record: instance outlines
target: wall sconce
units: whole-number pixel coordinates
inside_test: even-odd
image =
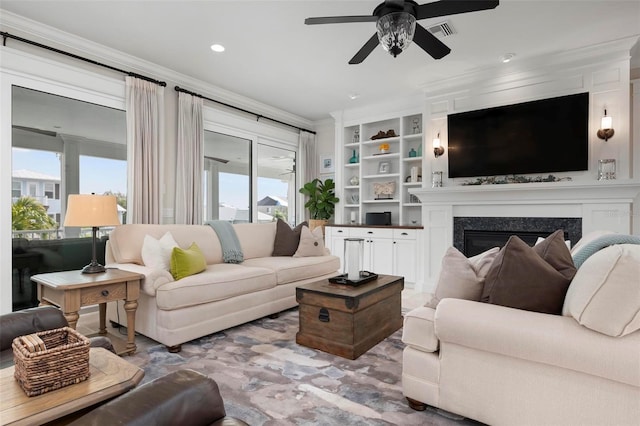
[[[434,154],[436,158],[444,154],[444,149],[441,145],[440,139],[439,136],[439,132],[438,131],[437,137],[433,139],[433,146]]]
[[[601,120],[601,128],[597,132],[598,138],[605,140],[603,141],[608,141],[608,139],[613,137],[614,133],[614,129],[612,127],[612,117],[607,115],[607,111],[608,110],[604,109],[604,115]]]

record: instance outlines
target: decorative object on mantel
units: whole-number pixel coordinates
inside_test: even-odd
[[[380,131],[375,135],[371,137],[371,140],[383,139],[385,138],[398,137],[393,129],[389,129],[386,133],[384,131]]]
[[[353,156],[349,159],[349,163],[352,164],[357,164],[358,162],[358,158],[356,152],[356,150],[353,150],[352,155]]]
[[[515,175],[511,175],[509,176],[499,176],[479,177],[472,181],[466,181],[462,183],[463,186],[480,185],[502,184],[521,183],[557,182],[566,181],[571,181],[572,177],[567,177],[559,178],[553,175],[532,177]]]
[[[601,128],[597,132],[598,138],[602,139],[606,142],[608,139],[612,138],[614,134],[614,130],[612,127],[612,117],[607,115],[607,111],[605,107],[604,114],[601,120]]]
[[[413,158],[411,157],[415,157],[417,156],[417,152],[412,148],[411,148],[408,154],[408,157]]]
[[[598,180],[611,180],[616,179],[616,159],[603,159],[598,161]]]
[[[360,140],[359,129],[355,129],[354,132],[353,139],[353,143],[359,143]]]
[[[373,189],[374,195],[376,200],[392,199],[395,191],[395,181],[380,183],[373,183]]]
[[[389,174],[390,172],[390,166],[391,166],[390,162],[384,161],[379,163],[378,173],[381,174]]]
[[[443,172],[441,171],[435,171],[433,172],[432,173],[432,188],[442,187],[443,181]]]
[[[357,175],[355,175],[351,177],[350,181],[349,181],[352,186],[356,186],[359,185],[359,179]]]
[[[379,152],[380,154],[384,154],[389,153],[389,149],[390,147],[388,143],[384,143],[379,145]]]

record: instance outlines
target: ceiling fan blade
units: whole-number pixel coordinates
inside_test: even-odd
[[[417,6],[416,11],[416,19],[420,20],[423,19],[442,16],[493,9],[499,5],[499,0],[441,0]]]
[[[305,19],[305,25],[325,24],[342,23],[367,22],[374,22],[378,19],[377,16],[367,15],[361,16],[346,16],[324,17],[314,17]]]
[[[413,40],[416,44],[435,59],[440,59],[450,53],[451,49],[444,44],[436,37],[419,24],[416,24],[415,32]]]
[[[379,41],[377,33],[375,33],[356,54],[349,62],[349,64],[360,64],[375,48],[379,43]]]

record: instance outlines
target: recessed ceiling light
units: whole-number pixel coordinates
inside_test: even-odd
[[[500,57],[500,59],[503,63],[507,63],[511,61],[516,55],[515,53],[506,53]]]
[[[212,45],[211,46],[211,50],[213,50],[215,52],[220,53],[225,51],[225,47],[220,44],[214,44]]]
[[[358,93],[352,93],[348,95],[349,99],[354,100],[360,97],[360,94]]]

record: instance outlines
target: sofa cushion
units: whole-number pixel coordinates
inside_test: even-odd
[[[254,258],[271,256],[273,252],[276,230],[276,222],[271,222],[267,223],[255,223],[233,224],[235,230],[243,252],[244,260]]]
[[[413,346],[425,352],[433,352],[438,351],[439,341],[435,333],[434,321],[435,313],[435,309],[428,307],[419,307],[412,310],[405,315],[402,336],[402,340],[405,344]]]
[[[147,234],[159,240],[167,231],[171,234],[180,247],[187,248],[195,241],[205,256],[207,264],[222,263],[222,250],[216,234],[210,226],[198,225],[170,224],[166,225],[152,224],[126,224],[114,228],[109,237],[109,244],[115,263],[130,263],[143,264],[141,253],[144,239]]]
[[[325,250],[323,231],[322,227],[316,227],[312,232],[306,225],[302,229],[300,237],[299,245],[293,257],[298,257],[321,256],[325,254]]]
[[[517,236],[511,236],[496,258],[487,274],[483,291],[481,301],[504,306],[538,312],[554,314],[561,314],[565,294],[571,280],[557,270]],[[540,250],[550,255],[550,249],[544,250],[544,246]],[[562,246],[568,251],[566,245],[561,241]]]
[[[582,325],[588,328],[613,337],[624,336],[640,329],[640,245],[626,244],[607,247],[590,256],[579,269],[567,292],[565,304],[565,310]]]
[[[156,302],[159,309],[166,310],[178,309],[190,306],[199,305],[214,301],[221,300],[274,287],[276,283],[276,276],[274,272],[268,269],[243,265],[222,263],[220,264],[208,265],[205,271],[179,280],[167,283],[159,287],[156,292]]]
[[[435,308],[440,300],[447,298],[457,298],[461,299],[479,301],[483,290],[486,275],[490,267],[499,252],[498,246],[470,258],[466,258],[463,254],[454,247],[450,247],[445,254],[442,261],[441,270],[434,296],[431,299],[425,306]]]
[[[175,280],[179,280],[185,277],[199,273],[205,270],[207,265],[203,254],[195,242],[190,245],[189,249],[183,249],[179,247],[175,247],[172,249],[171,260],[171,274]]]
[[[338,257],[330,255],[306,257],[271,257],[257,258],[246,260],[242,265],[265,268],[275,272],[278,285],[326,275],[333,273],[337,274],[340,267],[340,261]]]
[[[141,255],[144,265],[153,269],[169,270],[171,265],[170,262],[173,248],[178,246],[178,244],[175,240],[170,232],[166,232],[159,240],[149,235],[145,235],[141,251]]]
[[[294,228],[293,229],[284,221],[278,218],[276,226],[276,231],[272,256],[293,256],[297,249],[299,244],[301,231],[303,226],[308,226],[307,221],[303,222]]]

